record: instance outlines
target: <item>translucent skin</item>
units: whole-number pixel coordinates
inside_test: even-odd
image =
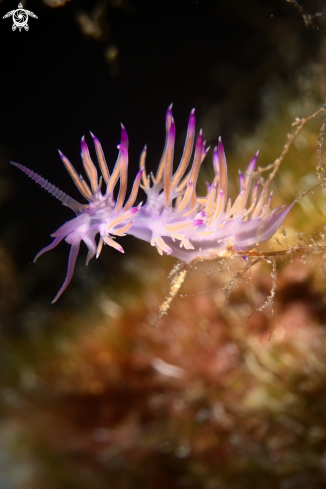
[[[183,247],[169,237],[164,237],[164,241],[172,250],[170,254],[182,261],[187,262],[191,261],[196,258],[213,259],[222,254],[226,249],[231,248],[238,251],[242,250],[244,251],[253,248],[260,243],[269,240],[275,233],[280,226],[293,204],[292,204],[275,213],[265,220],[256,219],[251,221],[244,221],[240,218],[227,221],[223,227],[215,230],[208,236],[199,236],[195,234],[189,238],[194,249],[187,249]],[[137,219],[135,225],[130,229],[129,234],[146,241],[150,241],[150,231],[142,228],[137,227]],[[197,232],[205,231],[207,225],[203,224],[197,228]]]
[[[100,179],[83,136],[81,143],[81,155],[84,168],[89,184],[79,175],[66,157],[59,151],[60,157],[78,189],[89,204],[81,204],[32,171],[17,163],[12,163],[76,213],[76,217],[67,222],[52,234],[54,241],[38,253],[35,260],[43,253],[55,247],[63,239],[71,245],[66,279],[53,302],[57,300],[66,288],[72,278],[81,240],[88,246],[87,264],[93,256],[99,257],[104,243],[123,253],[123,247],[114,239],[130,234],[155,246],[160,254],[166,253],[187,262],[196,258],[211,259],[223,254],[226,249],[247,250],[272,237],[293,205],[271,209],[272,194],[268,194],[267,183],[258,182],[251,188],[251,182],[258,156],[257,152],[244,175],[239,171],[240,192],[233,203],[227,197],[227,168],[223,145],[220,137],[217,147],[213,151],[213,163],[215,174],[212,184],[207,184],[207,193],[203,196],[196,196],[196,185],[200,168],[208,152],[201,129],[195,143],[195,112],[191,110],[183,154],[177,170],[173,173],[175,126],[171,105],[166,112],[166,141],[156,175],[147,176],[145,168],[146,145],[140,157],[140,169],[137,173],[129,199],[125,202],[128,176],[128,138],[125,128],[121,127],[121,141],[118,146],[119,154],[113,170],[110,175],[99,140],[91,133],[101,173]],[[146,195],[146,202],[134,206],[140,185]],[[113,192],[119,179],[119,193],[115,200]],[[103,194],[101,189],[104,179],[106,188]],[[100,236],[98,242],[94,241],[98,233]]]

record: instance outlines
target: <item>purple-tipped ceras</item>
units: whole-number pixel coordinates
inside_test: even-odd
[[[81,141],[81,156],[88,182],[78,174],[68,159],[59,151],[60,157],[78,189],[88,203],[82,204],[70,197],[40,176],[18,163],[12,163],[76,213],[76,217],[67,222],[52,234],[54,241],[38,253],[35,260],[42,254],[58,245],[63,238],[71,245],[66,279],[53,301],[57,300],[66,288],[72,277],[81,241],[88,247],[87,264],[94,255],[99,256],[104,243],[123,253],[123,248],[115,239],[128,234],[149,242],[161,255],[165,252],[183,261],[190,261],[195,258],[212,259],[231,249],[245,251],[272,237],[279,227],[293,204],[271,209],[272,194],[269,194],[267,185],[258,181],[251,190],[251,182],[258,156],[257,151],[244,176],[239,170],[240,191],[234,202],[227,198],[228,177],[226,160],[221,137],[213,151],[213,164],[215,175],[211,184],[207,184],[207,194],[197,197],[196,188],[200,167],[208,152],[201,129],[195,142],[195,111],[191,110],[183,153],[177,169],[173,170],[175,127],[171,105],[166,112],[166,138],[163,152],[156,175],[149,177],[145,171],[146,145],[140,156],[140,168],[135,178],[130,197],[126,200],[128,169],[128,137],[125,129],[122,125],[118,158],[110,175],[99,139],[91,133],[101,174],[99,178],[97,169],[92,160],[84,136]],[[134,206],[140,185],[146,195],[146,202]],[[114,199],[114,189],[119,179],[119,195]],[[105,183],[105,189],[102,193],[102,179]]]

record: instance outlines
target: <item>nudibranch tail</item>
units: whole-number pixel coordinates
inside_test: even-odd
[[[88,249],[86,264],[94,257],[98,258],[105,244],[122,253],[124,248],[115,240],[128,234],[149,242],[161,254],[166,253],[188,262],[196,258],[211,259],[231,249],[245,251],[272,237],[293,205],[271,208],[272,194],[268,189],[268,183],[259,178],[258,182],[252,184],[259,152],[254,155],[244,175],[239,169],[239,195],[232,201],[228,196],[228,179],[226,158],[221,137],[213,151],[213,162],[214,176],[212,182],[206,182],[206,195],[197,196],[196,188],[201,166],[209,150],[204,140],[202,129],[195,138],[195,109],[191,110],[183,153],[177,169],[173,169],[176,132],[171,103],[166,112],[166,133],[163,153],[155,176],[146,174],[146,164],[147,146],[141,153],[138,170],[129,197],[127,197],[128,171],[128,135],[122,123],[120,143],[117,147],[119,152],[111,174],[101,145],[95,134],[91,133],[99,168],[93,162],[85,138],[81,138],[81,158],[87,180],[80,176],[68,159],[59,151],[60,157],[77,188],[88,204],[82,204],[70,197],[36,173],[17,163],[13,164],[76,213],[76,217],[64,224],[52,234],[54,240],[36,255],[35,260],[41,255],[57,246],[64,239],[71,246],[66,277],[53,302],[57,300],[67,287],[72,278],[81,241],[85,243]],[[136,205],[139,187],[146,193],[146,201]],[[119,181],[119,191],[115,199],[114,191]],[[105,186],[103,193],[101,187],[104,180]]]

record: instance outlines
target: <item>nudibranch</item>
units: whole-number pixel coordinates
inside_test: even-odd
[[[92,161],[85,138],[81,138],[81,158],[88,182],[78,174],[68,159],[59,151],[60,158],[87,204],[80,203],[63,192],[33,171],[18,163],[11,163],[76,213],[76,217],[65,223],[51,235],[55,240],[37,254],[34,261],[41,255],[57,246],[63,239],[71,245],[65,281],[53,301],[57,300],[67,287],[72,277],[81,241],[88,247],[86,266],[93,256],[99,257],[104,243],[123,253],[123,248],[115,239],[127,235],[132,235],[155,246],[160,254],[166,253],[186,262],[196,258],[213,259],[231,249],[245,251],[273,237],[293,204],[271,209],[272,194],[268,190],[268,185],[261,180],[251,186],[258,155],[257,151],[244,175],[239,171],[240,191],[234,202],[227,198],[228,177],[226,160],[221,137],[213,151],[214,178],[211,184],[207,184],[207,194],[197,197],[196,188],[200,167],[208,153],[201,129],[195,142],[195,111],[191,110],[183,153],[178,167],[174,170],[175,123],[173,118],[171,105],[166,112],[166,136],[164,149],[156,175],[147,175],[145,167],[146,145],[140,155],[140,168],[135,178],[130,195],[126,200],[128,169],[128,137],[125,128],[121,124],[121,141],[117,147],[119,151],[115,166],[110,174],[101,145],[98,139],[91,133],[101,175]],[[135,205],[140,186],[146,194],[146,202]],[[119,190],[115,199],[114,190],[119,180]]]

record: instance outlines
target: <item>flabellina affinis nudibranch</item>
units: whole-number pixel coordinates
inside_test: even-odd
[[[166,253],[186,262],[196,258],[211,259],[221,256],[228,250],[248,250],[272,237],[293,205],[271,208],[272,193],[268,192],[268,185],[260,180],[251,188],[251,182],[258,156],[257,152],[244,175],[239,171],[240,191],[234,202],[227,198],[228,177],[226,160],[221,137],[213,151],[213,164],[215,175],[211,184],[207,184],[207,194],[197,197],[196,188],[200,167],[208,153],[201,129],[195,142],[195,111],[191,110],[183,153],[177,169],[173,170],[175,135],[175,126],[171,105],[166,112],[166,138],[163,152],[156,175],[147,176],[145,168],[146,145],[140,155],[140,168],[135,178],[130,196],[126,199],[128,172],[128,137],[125,128],[121,125],[121,142],[117,147],[119,151],[116,163],[110,175],[101,145],[98,139],[91,133],[101,175],[92,161],[85,139],[81,138],[81,158],[88,181],[78,174],[68,159],[59,151],[60,157],[79,191],[89,203],[83,204],[70,197],[36,173],[20,164],[11,162],[38,184],[75,212],[76,217],[65,223],[52,234],[53,242],[39,252],[34,259],[57,246],[63,239],[71,245],[66,278],[53,301],[57,301],[72,279],[81,241],[88,247],[86,266],[93,256],[99,257],[104,243],[123,253],[123,247],[115,240],[128,234],[154,245],[160,254]],[[145,193],[147,201],[135,205],[140,186]],[[119,189],[116,199],[113,194],[119,179]]]

